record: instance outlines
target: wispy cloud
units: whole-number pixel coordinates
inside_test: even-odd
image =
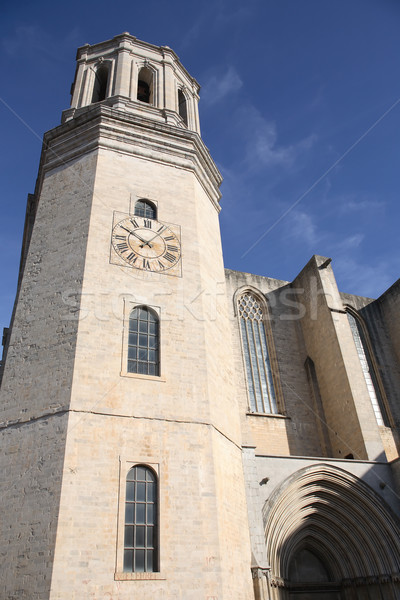
[[[340,282],[340,289],[345,292],[353,293],[357,289],[357,294],[369,297],[375,297],[381,293],[390,286],[393,281],[394,263],[399,262],[397,257],[390,256],[388,260],[381,258],[377,261],[364,258],[365,254],[362,250],[362,245],[367,243],[366,236],[361,233],[356,233],[347,236],[330,245],[330,254],[334,259],[334,268],[337,278]]]
[[[265,167],[292,167],[301,154],[311,149],[318,138],[314,133],[294,144],[284,145],[278,143],[278,135],[276,125],[274,121],[267,120],[254,106],[248,105],[242,107],[236,112],[235,119],[242,129],[246,139],[246,162],[250,168]]]
[[[193,25],[186,30],[181,39],[180,45],[180,49],[184,49],[196,42],[202,36],[211,32],[219,36],[224,29],[229,28],[230,36],[234,27],[239,32],[243,24],[243,20],[253,18],[257,8],[257,0],[247,0],[246,4],[243,4],[242,0],[216,0],[212,3],[208,4],[198,5],[198,12],[193,15]]]
[[[360,192],[356,194],[339,197],[335,203],[342,215],[345,214],[359,212],[371,212],[384,209],[385,205],[385,201],[380,201],[373,198],[368,198],[368,194],[364,192]]]
[[[257,0],[248,0],[245,4],[240,0],[236,3],[237,5],[235,8],[233,0],[221,0],[217,3],[218,7],[215,17],[215,24],[219,28],[228,26],[231,27],[233,23],[237,23],[238,25],[242,25],[244,19],[247,19],[253,17],[256,10]]]
[[[286,237],[287,237],[313,247],[321,240],[321,234],[317,232],[317,226],[315,221],[315,217],[310,214],[303,211],[294,210],[290,214],[287,220],[285,229]]]
[[[342,291],[353,293],[356,289],[358,294],[368,297],[375,297],[387,289],[393,282],[393,265],[385,261],[380,261],[375,264],[366,264],[349,255],[343,255],[339,257],[335,256],[334,261],[334,269],[337,277],[341,282],[340,287]]]
[[[229,67],[227,71],[221,76],[213,75],[206,83],[203,87],[201,96],[202,98],[203,104],[210,106],[224,99],[228,94],[236,92],[241,88],[243,83],[238,73],[233,67]]]
[[[351,251],[359,247],[363,241],[366,235],[359,233],[354,234],[346,237],[334,244],[335,254],[338,256]]]

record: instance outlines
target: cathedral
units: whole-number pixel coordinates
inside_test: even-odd
[[[171,48],[155,46],[124,33],[105,42],[79,47],[70,108],[63,111],[61,124],[45,134],[36,187],[28,198],[17,295],[10,327],[4,331],[0,394],[1,531],[1,600],[400,600],[400,437],[400,283],[395,284],[376,300],[339,292],[330,258],[314,255],[292,282],[224,269],[219,222],[221,176],[199,132],[199,86]]]

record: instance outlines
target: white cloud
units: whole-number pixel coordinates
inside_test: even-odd
[[[221,77],[214,75],[207,81],[202,90],[201,96],[203,103],[210,106],[220,101],[228,95],[228,94],[236,92],[242,87],[243,83],[238,73],[233,67],[229,67],[225,74]]]
[[[334,271],[340,283],[339,287],[341,291],[352,293],[356,291],[357,295],[362,295],[368,297],[376,297],[385,291],[393,282],[393,266],[383,261],[376,264],[365,264],[348,255],[334,258]]]
[[[360,192],[357,194],[350,194],[342,196],[336,199],[335,206],[340,210],[341,214],[345,214],[357,212],[370,212],[379,210],[383,210],[385,206],[385,202],[368,197],[368,192]]]
[[[236,113],[234,118],[242,131],[246,141],[246,155],[245,160],[250,170],[256,169],[260,167],[292,167],[301,154],[311,149],[317,139],[316,135],[312,134],[296,143],[288,145],[278,145],[278,135],[275,122],[265,119],[257,109],[252,105],[242,106]]]
[[[335,246],[335,251],[337,255],[344,253],[346,253],[359,247],[363,241],[365,236],[361,233],[357,233],[340,240]]]
[[[288,219],[286,223],[286,233],[287,237],[297,240],[310,246],[314,246],[320,241],[321,237],[317,232],[315,220],[313,216],[305,212],[297,210],[293,210],[288,216]]]

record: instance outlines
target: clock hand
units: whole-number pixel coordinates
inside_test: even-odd
[[[156,237],[160,234],[158,233],[157,233],[149,240],[147,241],[152,242],[155,238]]]
[[[152,247],[150,243],[151,240],[146,240],[144,239],[135,232],[131,232],[134,236],[138,238],[143,244],[143,245],[147,245],[151,248]]]
[[[135,232],[134,231],[130,233],[132,234],[136,237],[141,241],[144,243],[146,243],[146,240],[145,240]]]
[[[121,225],[122,230],[123,229],[130,234],[133,235],[139,239],[143,244],[141,247],[143,247],[143,245],[147,245],[151,248],[152,247],[149,241],[145,240],[134,231],[132,231],[129,229]],[[154,239],[155,235],[154,237],[151,239]]]

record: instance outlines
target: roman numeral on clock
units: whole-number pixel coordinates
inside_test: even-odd
[[[175,239],[174,236],[170,235],[172,236],[168,236],[164,238],[166,241],[174,240]]]
[[[115,239],[124,240],[126,240],[126,236],[124,235],[115,235]]]
[[[120,252],[126,252],[129,248],[126,242],[122,243],[117,244],[117,248],[118,248]]]
[[[143,259],[143,268],[149,270],[151,270],[150,266],[150,262],[146,259]]]
[[[137,227],[138,229],[139,225],[135,219],[130,219],[130,221],[136,229]]]
[[[176,260],[176,257],[168,252],[166,252],[163,256],[165,259],[172,263],[173,262]]]
[[[150,220],[144,219],[144,227],[149,228],[151,229],[152,227],[152,221]]]
[[[178,252],[178,247],[176,246],[171,245],[167,245],[167,250],[171,251],[172,252]]]
[[[126,258],[130,263],[134,264],[136,261],[138,257],[134,254],[136,253],[131,252]]]

